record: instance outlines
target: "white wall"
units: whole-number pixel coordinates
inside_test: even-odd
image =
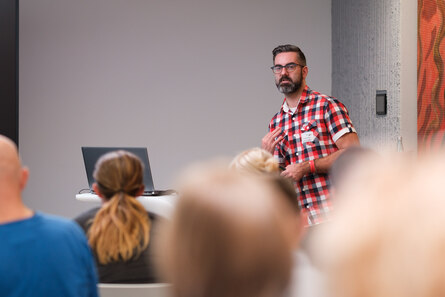
[[[412,151],[417,150],[417,132],[416,128],[417,118],[417,87],[416,66],[417,52],[417,0],[332,0],[332,46],[333,50],[332,55],[333,62],[332,89],[333,95],[338,97],[347,106],[354,124],[357,129],[362,144],[377,150],[397,150],[397,136],[403,136],[405,150]],[[387,90],[387,116],[376,116],[375,103],[376,90]]]
[[[333,24],[333,74],[332,79],[334,96],[339,97],[347,106],[354,124],[357,129],[362,144],[378,150],[391,146],[396,150],[396,141],[400,133],[400,0],[378,0],[374,1],[362,0],[334,0],[332,4],[333,10],[332,16]],[[375,104],[376,90],[386,90],[388,102],[387,109],[387,115],[383,116],[376,115]]]
[[[407,151],[417,151],[417,10],[418,0],[401,0],[401,87],[401,134],[403,138],[404,149]]]
[[[271,50],[278,44],[293,43],[300,45],[306,54],[310,71],[308,81],[311,88],[330,94],[331,85],[331,0],[291,1],[224,0],[20,0],[20,121],[20,150],[24,163],[30,167],[31,173],[29,184],[24,194],[25,202],[35,209],[71,217],[91,206],[74,200],[75,192],[87,186],[80,146],[148,146],[155,185],[160,189],[171,188],[175,173],[191,162],[216,156],[232,156],[242,150],[259,145],[270,119],[279,108],[283,97],[277,92],[270,68],[272,64]]]

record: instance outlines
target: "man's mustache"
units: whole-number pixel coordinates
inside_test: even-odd
[[[291,82],[293,81],[287,76],[284,76],[280,78],[279,82],[280,84],[283,80],[287,80]]]

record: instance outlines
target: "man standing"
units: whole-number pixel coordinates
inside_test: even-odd
[[[28,169],[22,167],[15,144],[9,139],[0,135],[0,264],[0,296],[17,297],[39,296],[52,297],[60,296],[77,297],[97,297],[97,279],[92,256],[83,232],[74,222],[57,217],[35,212],[24,205],[21,198],[21,193],[26,184],[28,176]]]
[[[306,84],[306,77],[308,73],[305,56],[297,46],[291,45],[280,45],[273,50],[273,58],[274,66],[271,67],[275,76],[275,82],[279,91],[286,96],[280,110],[272,119],[269,125],[269,131],[262,140],[262,148],[272,153],[278,160],[283,170],[280,175],[294,179],[299,198],[299,203],[302,210],[307,213],[309,225],[319,224],[324,221],[331,208],[329,197],[329,180],[327,174],[333,162],[343,150],[350,146],[359,145],[359,139],[348,115],[348,111],[343,104],[336,99],[311,90]]]

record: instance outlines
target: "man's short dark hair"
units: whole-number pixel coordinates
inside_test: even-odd
[[[273,62],[275,61],[275,57],[279,54],[285,52],[296,52],[298,55],[298,59],[300,64],[304,66],[306,66],[306,59],[304,54],[299,47],[289,44],[285,44],[287,45],[280,45],[278,46],[272,51],[273,55]]]

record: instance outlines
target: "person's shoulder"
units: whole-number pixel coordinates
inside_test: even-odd
[[[40,227],[41,231],[49,236],[47,237],[56,236],[64,236],[62,235],[71,236],[79,236],[79,235],[83,236],[83,233],[79,226],[73,221],[67,218],[55,215],[37,212],[35,216],[36,217],[36,221]]]
[[[94,218],[97,213],[100,209],[100,207],[96,207],[88,210],[80,214],[74,218],[74,222],[75,221],[79,223],[83,222],[90,219]]]
[[[275,126],[280,124],[281,120],[282,121],[284,117],[285,119],[285,114],[283,110],[283,108],[281,108],[280,111],[279,111],[273,116],[271,120],[270,119],[269,127],[275,127]]]
[[[282,104],[280,106],[280,110],[279,108],[278,112],[275,113],[271,120],[272,123],[277,117],[278,117],[283,114],[283,107],[286,101],[286,100],[284,97]]]
[[[80,214],[73,219],[84,231],[86,233],[89,227],[89,226],[99,210],[100,210],[100,207],[96,207],[88,210]]]
[[[69,226],[73,224],[74,223],[70,220],[66,218],[59,216],[40,212],[36,212],[35,216],[36,220],[45,225],[57,227],[60,226]]]
[[[334,108],[340,108],[344,109],[346,108],[342,102],[335,97],[317,92],[318,91],[308,90],[308,95],[312,101],[312,102],[318,106],[323,106],[321,107],[330,109]]]
[[[339,102],[337,98],[332,96],[321,93],[320,92],[309,89],[308,90],[308,97],[315,100],[325,102]]]
[[[162,231],[164,226],[168,223],[169,219],[147,211],[147,213],[150,219],[150,238],[152,238],[155,242],[159,236],[161,236]]]
[[[159,215],[149,211],[147,211],[147,214],[149,218],[152,223],[158,223],[163,221],[167,219]]]
[[[271,120],[271,122],[272,122],[279,117],[282,113],[282,109],[279,109],[281,110],[274,114],[274,115]]]

